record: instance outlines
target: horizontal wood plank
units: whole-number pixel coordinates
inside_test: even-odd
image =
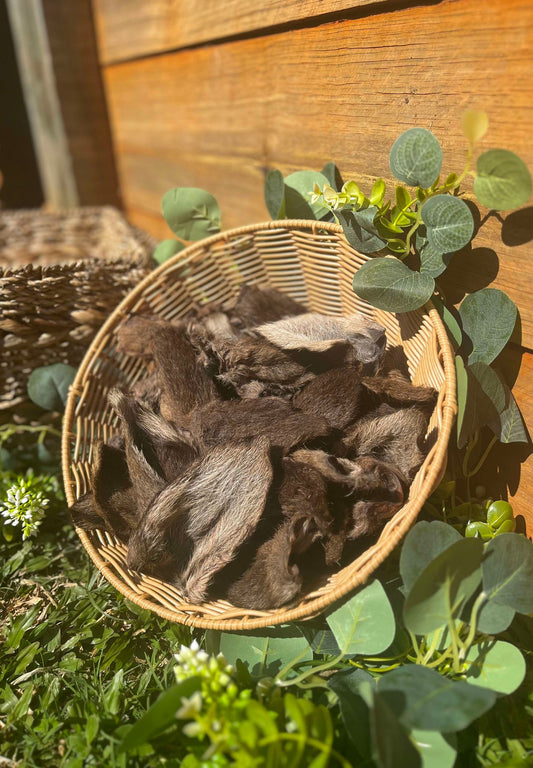
[[[477,0],[462,0],[428,7],[419,7],[255,39],[184,51],[106,67],[105,78],[125,207],[159,216],[161,195],[172,186],[197,186],[209,189],[221,203],[224,229],[268,218],[263,199],[263,180],[267,167],[279,167],[284,173],[301,168],[320,168],[324,162],[334,158],[347,176],[354,175],[367,190],[378,175],[389,179],[388,152],[397,135],[406,128],[420,126],[432,129],[444,147],[443,173],[464,168],[465,147],[459,117],[467,106],[486,109],[491,127],[479,150],[502,146],[518,153],[533,168],[531,125],[533,121],[533,5],[525,0],[487,0],[480,15]],[[466,276],[471,290],[491,282],[499,268],[496,282],[519,306],[522,318],[522,344],[533,349],[533,215],[530,207],[518,213],[490,215],[478,231],[471,254],[455,258],[454,270],[459,279]],[[154,234],[162,234],[165,225],[149,227]],[[449,290],[458,292],[451,280]]]
[[[265,0],[261,2],[250,0],[176,0],[93,0],[94,13],[98,29],[101,61],[105,63],[115,62],[244,34],[303,20],[309,20],[329,14],[360,9],[386,2],[386,0]]]

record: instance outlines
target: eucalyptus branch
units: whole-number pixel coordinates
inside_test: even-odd
[[[275,686],[284,687],[288,687],[292,685],[297,685],[311,677],[311,676],[320,672],[325,671],[337,665],[343,659],[345,654],[342,651],[340,654],[329,661],[314,667],[303,672],[294,678],[287,680],[280,679],[281,674],[292,667],[293,662],[282,669],[274,679]]]

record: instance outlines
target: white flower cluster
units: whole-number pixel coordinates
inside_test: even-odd
[[[174,669],[177,682],[181,682],[192,676],[198,676],[205,679],[209,679],[219,687],[226,688],[233,680],[234,670],[233,666],[228,664],[223,654],[219,653],[216,657],[210,655],[205,651],[201,649],[197,641],[194,639],[189,647],[182,645],[179,652],[175,654],[175,658],[178,663]]]
[[[4,519],[4,524],[16,527],[20,524],[22,531],[23,540],[36,533],[44,517],[49,501],[42,492],[31,488],[31,484],[21,476],[6,492],[6,498],[0,505],[0,514]]]

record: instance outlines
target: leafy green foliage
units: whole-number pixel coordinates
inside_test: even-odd
[[[479,644],[470,649],[466,657],[469,666],[466,676],[466,680],[471,683],[504,694],[509,694],[515,691],[523,681],[526,671],[526,663],[524,657],[518,648],[512,644],[502,641],[494,640]]]
[[[479,202],[491,209],[502,210],[508,210],[520,207],[530,198],[532,189],[531,177],[528,169],[524,162],[513,152],[503,149],[493,149],[482,154],[477,160],[477,175],[474,182],[474,190]]]
[[[298,171],[287,176],[284,181],[285,188],[284,193],[284,213],[287,218],[302,219],[319,219],[328,213],[328,208],[319,202],[309,200],[308,190],[312,190],[315,184],[321,185],[325,185],[329,182],[322,173],[314,171]]]
[[[126,601],[101,577],[87,557],[65,513],[64,501],[52,498],[49,510],[36,539],[4,544],[0,568],[0,701],[2,724],[2,755],[30,766],[55,768],[60,763],[77,768],[87,765],[126,766],[126,757],[118,755],[118,746],[123,736],[125,718],[139,718],[172,679],[171,657],[181,642],[190,640],[190,630],[169,623]],[[147,747],[128,757],[127,768],[147,768],[161,764],[152,747]],[[182,745],[169,740],[164,748],[169,764],[177,766],[185,753]]]
[[[483,564],[483,588],[489,599],[501,604],[510,606],[516,611],[527,614],[533,612],[533,592],[530,587],[533,582],[533,545],[526,539],[511,533],[506,533],[493,539],[488,543]]]
[[[430,187],[439,176],[442,164],[442,150],[438,141],[434,135],[426,129],[420,128],[413,128],[402,133],[394,143],[391,150],[389,160],[391,170],[395,177],[410,186],[418,186],[424,188]]]
[[[181,187],[170,190],[162,197],[162,211],[165,219],[170,228],[177,236],[186,241],[196,241],[219,232],[221,224],[220,210],[217,202],[211,194],[202,189]]]
[[[261,635],[239,634],[223,632],[220,638],[220,649],[229,663],[235,664],[239,658],[246,666],[251,674],[255,677],[273,676],[279,673],[283,667],[297,663],[310,660],[313,654],[308,642],[298,634],[286,637],[266,634]]]
[[[347,211],[338,211],[338,217],[346,238],[350,244],[357,250],[367,253],[373,253],[380,250],[386,245],[386,241],[380,237],[374,223],[374,219],[378,209],[375,205],[355,212]]]
[[[509,340],[513,332],[518,314],[516,306],[503,291],[491,288],[485,288],[465,297],[459,309],[463,330],[470,340],[472,347],[468,357],[468,363],[482,362],[488,365],[493,362],[503,349]]]
[[[76,374],[76,368],[63,363],[56,363],[51,365],[40,367],[33,370],[28,379],[28,394],[31,400],[45,410],[54,411],[63,411],[66,403],[69,388],[73,381]]]
[[[458,251],[469,243],[473,235],[474,225],[472,214],[466,203],[459,198],[444,194],[440,194],[428,199],[421,208],[421,217],[426,229],[428,244],[435,252],[443,254]]]
[[[414,582],[408,593],[404,607],[404,620],[406,625],[413,633],[423,635],[447,625],[451,616],[457,617],[462,607],[475,591],[481,580],[480,564],[483,551],[482,543],[477,539],[461,539],[448,547],[430,562]]]
[[[160,242],[156,247],[153,254],[153,257],[156,262],[161,265],[185,248],[185,244],[177,240],[172,239],[168,239]]]
[[[394,615],[385,591],[379,581],[375,580],[334,611],[326,615],[327,622],[335,637],[337,644],[344,655],[379,653],[387,649],[394,639],[395,629]]]
[[[418,665],[409,665],[393,670],[378,681],[378,691],[392,710],[406,727],[447,733],[462,730],[492,707],[496,700],[496,692],[460,681],[455,681],[447,679],[434,670]]]
[[[396,259],[388,258],[370,260],[362,265],[355,274],[353,280],[353,287],[358,296],[381,309],[393,312],[408,312],[416,309],[430,299],[435,285],[434,280],[430,275],[413,271]]]
[[[451,525],[438,521],[429,522],[421,521],[411,529],[405,538],[402,548],[399,565],[400,572],[407,594],[417,579],[432,561],[454,543],[462,540],[461,536]]]

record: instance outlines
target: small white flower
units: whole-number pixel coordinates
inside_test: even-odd
[[[189,698],[183,697],[181,699],[182,704],[175,714],[178,719],[190,719],[194,717],[194,715],[200,712],[202,708],[202,696],[200,691],[195,691]]]

